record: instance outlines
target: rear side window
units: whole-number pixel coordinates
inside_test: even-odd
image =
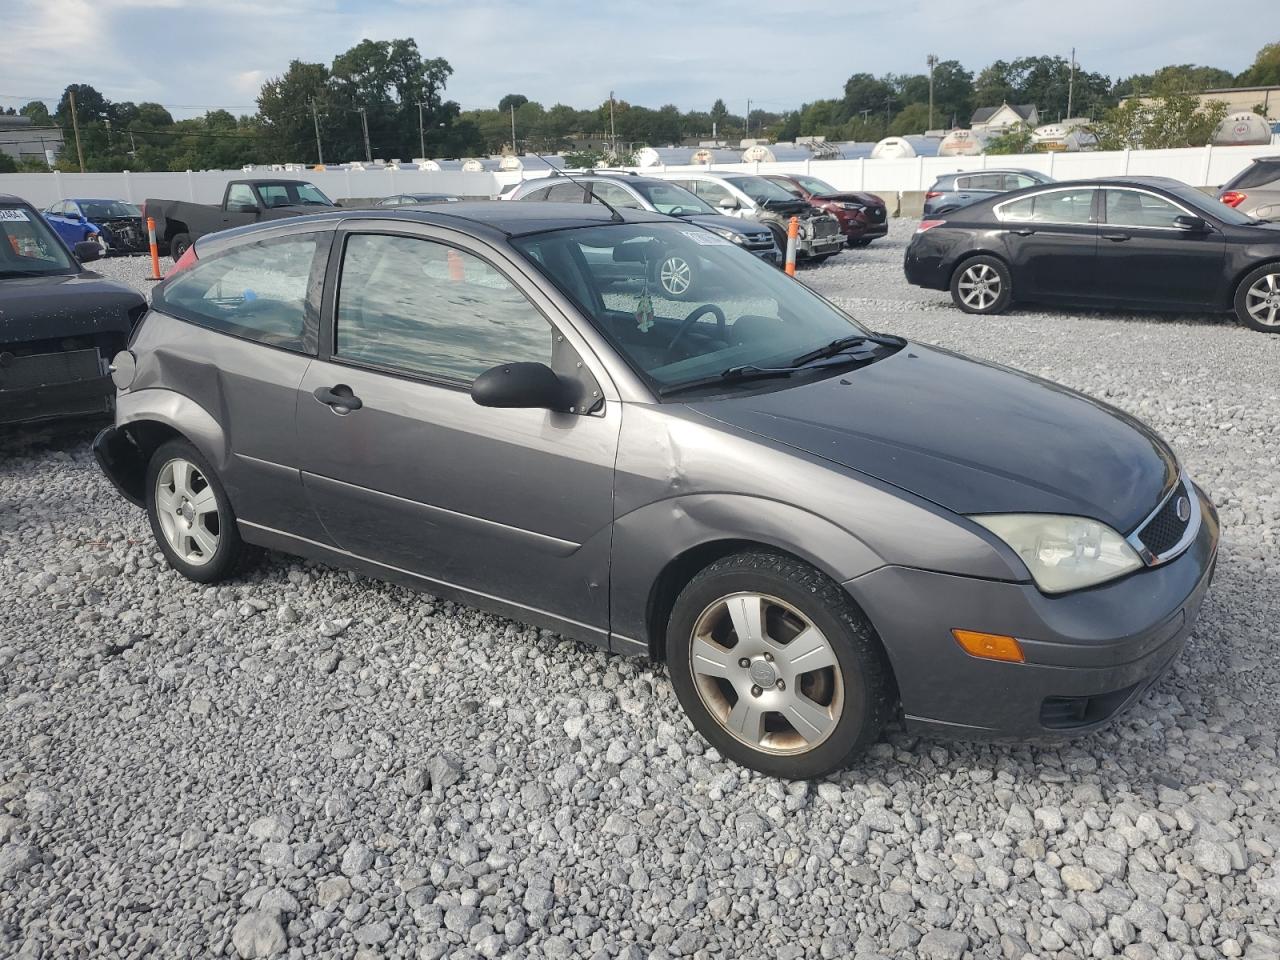
[[[979,174],[957,180],[957,187],[961,190],[971,190],[1002,191],[1006,189],[1004,174]]]
[[[344,255],[337,307],[335,352],[337,357],[411,375],[469,382],[485,370],[504,362],[531,361],[551,364],[554,332],[549,322],[501,272],[487,262],[465,251],[432,240],[386,235],[352,235],[348,240]]]
[[[1255,188],[1265,186],[1280,186],[1280,160],[1269,160],[1265,161],[1257,161],[1243,171],[1227,184],[1225,188],[1236,189]]]
[[[585,201],[585,188],[579,184],[569,183],[560,183],[549,189],[546,200],[557,202],[581,203]]]
[[[592,186],[593,202],[598,198],[602,198],[607,203],[615,208],[644,209],[642,203],[624,187],[610,182],[594,182]]]
[[[316,324],[312,293],[312,277],[321,235],[311,234],[264,241],[240,246],[224,254],[204,260],[170,280],[157,294],[158,307],[181,318],[223,333],[298,352],[314,352]]]
[[[1108,189],[1105,193],[1106,220],[1108,224],[1120,226],[1171,228],[1176,227],[1176,219],[1186,212],[1165,199],[1137,191]]]
[[[1037,194],[1008,202],[999,206],[996,214],[1000,220],[1008,222],[1039,222],[1081,224],[1090,224],[1095,190],[1091,189],[1065,190]]]

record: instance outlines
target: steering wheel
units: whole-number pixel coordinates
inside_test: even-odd
[[[727,340],[727,322],[724,312],[716,304],[708,303],[696,308],[684,318],[675,334],[666,347],[666,354],[669,363],[673,355],[675,347],[694,325],[704,314],[711,313],[716,316],[719,339]]]

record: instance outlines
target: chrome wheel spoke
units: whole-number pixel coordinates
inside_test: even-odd
[[[208,481],[193,463],[177,458],[163,465],[157,477],[154,495],[156,515],[161,534],[172,551],[186,562],[198,566],[209,562],[217,552],[220,538],[216,531],[222,528],[216,495]]]
[[[823,741],[834,727],[836,720],[831,714],[830,709],[817,704],[801,693],[795,692],[788,698],[782,708],[783,715],[795,730],[807,742],[812,744]]]
[[[725,722],[728,729],[752,745],[757,745],[763,740],[765,733],[765,713],[757,700],[749,695],[739,697]]]
[[[764,597],[752,594],[735,596],[729,600],[727,604],[734,631],[737,636],[738,642],[746,655],[763,650],[764,644],[764,632],[763,619]]]
[[[192,495],[189,500],[197,516],[204,516],[212,513],[216,514],[217,508],[216,497],[211,486],[206,485],[201,491]]]
[[[819,669],[836,666],[834,652],[823,634],[814,627],[810,626],[782,647],[777,655],[777,661],[784,670],[795,676]]]
[[[734,653],[706,639],[698,638],[694,641],[691,655],[693,671],[696,675],[726,679],[733,677],[732,671],[737,665],[738,658]]]
[[[201,553],[206,559],[211,557],[217,551],[218,538],[212,533],[206,529],[198,521],[191,527],[190,536],[198,546]]]

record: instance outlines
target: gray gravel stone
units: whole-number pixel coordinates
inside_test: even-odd
[[[252,911],[238,919],[232,934],[232,942],[239,957],[249,960],[253,958],[270,958],[283,953],[287,947],[287,937],[275,913]]]

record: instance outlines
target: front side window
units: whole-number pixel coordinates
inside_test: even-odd
[[[696,195],[713,207],[719,207],[723,200],[736,200],[730,190],[717,182],[700,180],[692,182]]]
[[[462,250],[432,240],[388,235],[359,234],[349,237],[344,254],[337,306],[335,349],[336,357],[402,373],[468,383],[489,368],[504,362],[533,361],[551,364],[553,341],[551,325],[506,276],[485,261]]]
[[[1000,205],[997,212],[998,218],[1005,222],[1035,222],[1077,224],[1090,224],[1095,189],[1088,188],[1076,190],[1062,190],[1028,196]]]
[[[727,182],[750,197],[755,203],[763,205],[773,201],[789,202],[794,200],[794,196],[775,183],[761,176],[735,176],[726,178]]]
[[[1107,189],[1106,194],[1106,220],[1109,225],[1137,227],[1153,227],[1174,228],[1176,218],[1185,215],[1184,211],[1165,199],[1139,191]]]
[[[674,183],[659,181],[648,181],[636,185],[636,189],[647,199],[654,209],[661,213],[671,215],[715,214],[716,210],[689,190]]]
[[[72,272],[74,267],[65,246],[41,216],[24,208],[0,206],[0,277],[29,276]],[[0,313],[0,330],[3,326],[3,315]]]
[[[816,195],[826,195],[835,194],[840,192],[832,185],[815,177],[807,176],[797,176],[795,179],[800,183],[802,187],[810,193]]]
[[[804,286],[721,237],[681,222],[634,224],[611,224],[548,232],[515,239],[513,243],[580,308],[584,315],[614,346],[621,356],[660,392],[713,376],[738,365],[776,366],[790,363],[798,356],[837,339],[866,333],[861,326]],[[688,280],[683,294],[673,295],[663,285],[668,275]]]
[[[158,305],[167,312],[210,329],[284,349],[307,353],[314,351],[314,312],[309,300],[309,285],[320,237],[314,233],[239,246],[222,255],[203,260],[169,280],[158,293]]]

